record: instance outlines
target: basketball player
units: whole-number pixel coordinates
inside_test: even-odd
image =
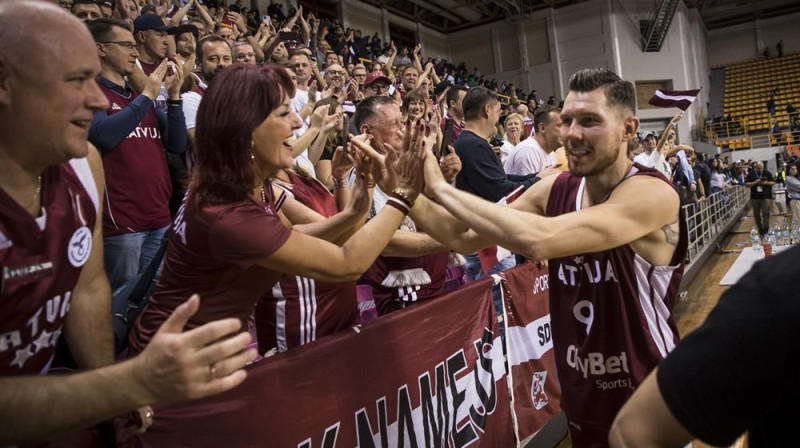
[[[183,325],[200,306],[196,296],[175,311],[164,325],[149,349],[133,360],[113,366],[110,318],[110,292],[103,268],[100,206],[103,202],[104,177],[98,152],[86,142],[93,113],[109,106],[95,79],[101,70],[93,40],[83,23],[50,3],[26,0],[0,3],[0,143],[0,361],[0,446],[47,438],[72,429],[82,428],[157,401],[186,399],[221,392],[241,383],[246,375],[240,368],[256,354],[242,351],[250,336],[244,333],[209,347],[205,345],[240,329],[237,320],[221,321],[181,335]],[[82,372],[72,375],[46,376],[56,345],[63,334]]]
[[[563,125],[561,137],[566,149],[570,172],[542,179],[508,207],[496,205],[454,188],[443,180],[433,157],[427,157],[425,165],[426,191],[433,201],[419,198],[411,215],[430,234],[458,252],[469,253],[491,244],[498,244],[533,260],[550,260],[549,269],[552,329],[558,374],[563,393],[562,406],[569,420],[573,447],[606,446],[608,431],[616,412],[648,374],[677,343],[677,331],[670,312],[681,280],[687,244],[686,231],[679,217],[679,195],[659,172],[633,163],[627,158],[627,141],[636,137],[639,121],[635,114],[635,94],[632,84],[605,69],[583,69],[572,76],[562,115]]]

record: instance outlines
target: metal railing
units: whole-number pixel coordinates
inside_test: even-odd
[[[750,196],[750,189],[743,186],[734,186],[734,187],[712,194],[704,200],[682,206],[689,234],[689,247],[687,257],[687,264],[697,259],[709,248],[715,246],[718,236],[729,228],[739,217],[749,202]]]
[[[782,129],[779,133],[775,133],[770,129],[753,132],[747,124],[747,117],[739,120],[726,121],[706,124],[701,139],[724,149],[748,149],[777,146],[781,146],[800,141],[800,130],[793,131],[788,129]]]

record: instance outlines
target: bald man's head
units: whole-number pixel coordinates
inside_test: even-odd
[[[84,24],[64,10],[49,3],[32,0],[15,1],[0,1],[0,151],[6,152],[21,163],[50,165],[86,155],[88,131],[94,112],[107,107],[108,103],[95,81],[101,70],[94,42]]]

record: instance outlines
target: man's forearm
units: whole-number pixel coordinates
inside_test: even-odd
[[[291,227],[295,230],[308,235],[331,242],[336,241],[343,235],[355,226],[365,215],[351,210],[346,210],[322,221],[298,225]]]
[[[516,253],[523,255],[530,259],[541,260],[532,241],[539,240],[535,236],[541,233],[541,226],[538,225],[543,218],[537,216],[484,200],[446,184],[439,184],[434,192],[433,198],[440,204],[456,219],[462,222],[478,234],[485,243],[501,245]]]
[[[25,376],[0,378],[0,427],[0,445],[10,445],[42,440],[68,431],[87,427],[150,403],[151,399],[133,380],[133,361],[118,364],[92,371],[68,375],[54,376]]]
[[[64,335],[68,343],[71,352],[80,368],[88,370],[108,366],[114,362],[114,339],[111,321],[111,291],[107,280],[103,277],[94,280],[94,284],[81,291],[77,291],[70,305],[70,312],[67,316]]]
[[[411,217],[417,225],[424,229],[427,234],[443,244],[448,248],[460,253],[471,253],[490,244],[472,231],[443,207],[424,196],[420,195],[410,213]]]
[[[167,120],[166,133],[163,142],[165,149],[172,153],[180,154],[184,153],[187,147],[188,139],[185,122],[185,118],[181,104],[167,104]]]
[[[110,151],[118,146],[139,124],[152,105],[152,101],[144,95],[140,95],[130,103],[122,110],[112,115],[108,115],[105,111],[96,112],[93,121],[90,126],[89,135],[89,141],[102,152]]]
[[[410,258],[424,256],[448,250],[441,242],[437,241],[427,234],[400,230],[398,230],[382,252],[381,255],[386,256]]]

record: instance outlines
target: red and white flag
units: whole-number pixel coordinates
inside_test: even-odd
[[[655,92],[653,97],[649,100],[649,104],[659,107],[676,107],[684,111],[688,109],[688,108],[697,97],[698,94],[701,89],[682,91],[660,90],[660,89]]]
[[[507,257],[512,255],[511,251],[500,246],[491,246],[478,251],[478,254],[482,269],[488,275],[492,267],[500,261]],[[508,205],[521,196],[524,192],[523,187],[519,186],[509,194],[499,200],[496,204],[504,205]]]

